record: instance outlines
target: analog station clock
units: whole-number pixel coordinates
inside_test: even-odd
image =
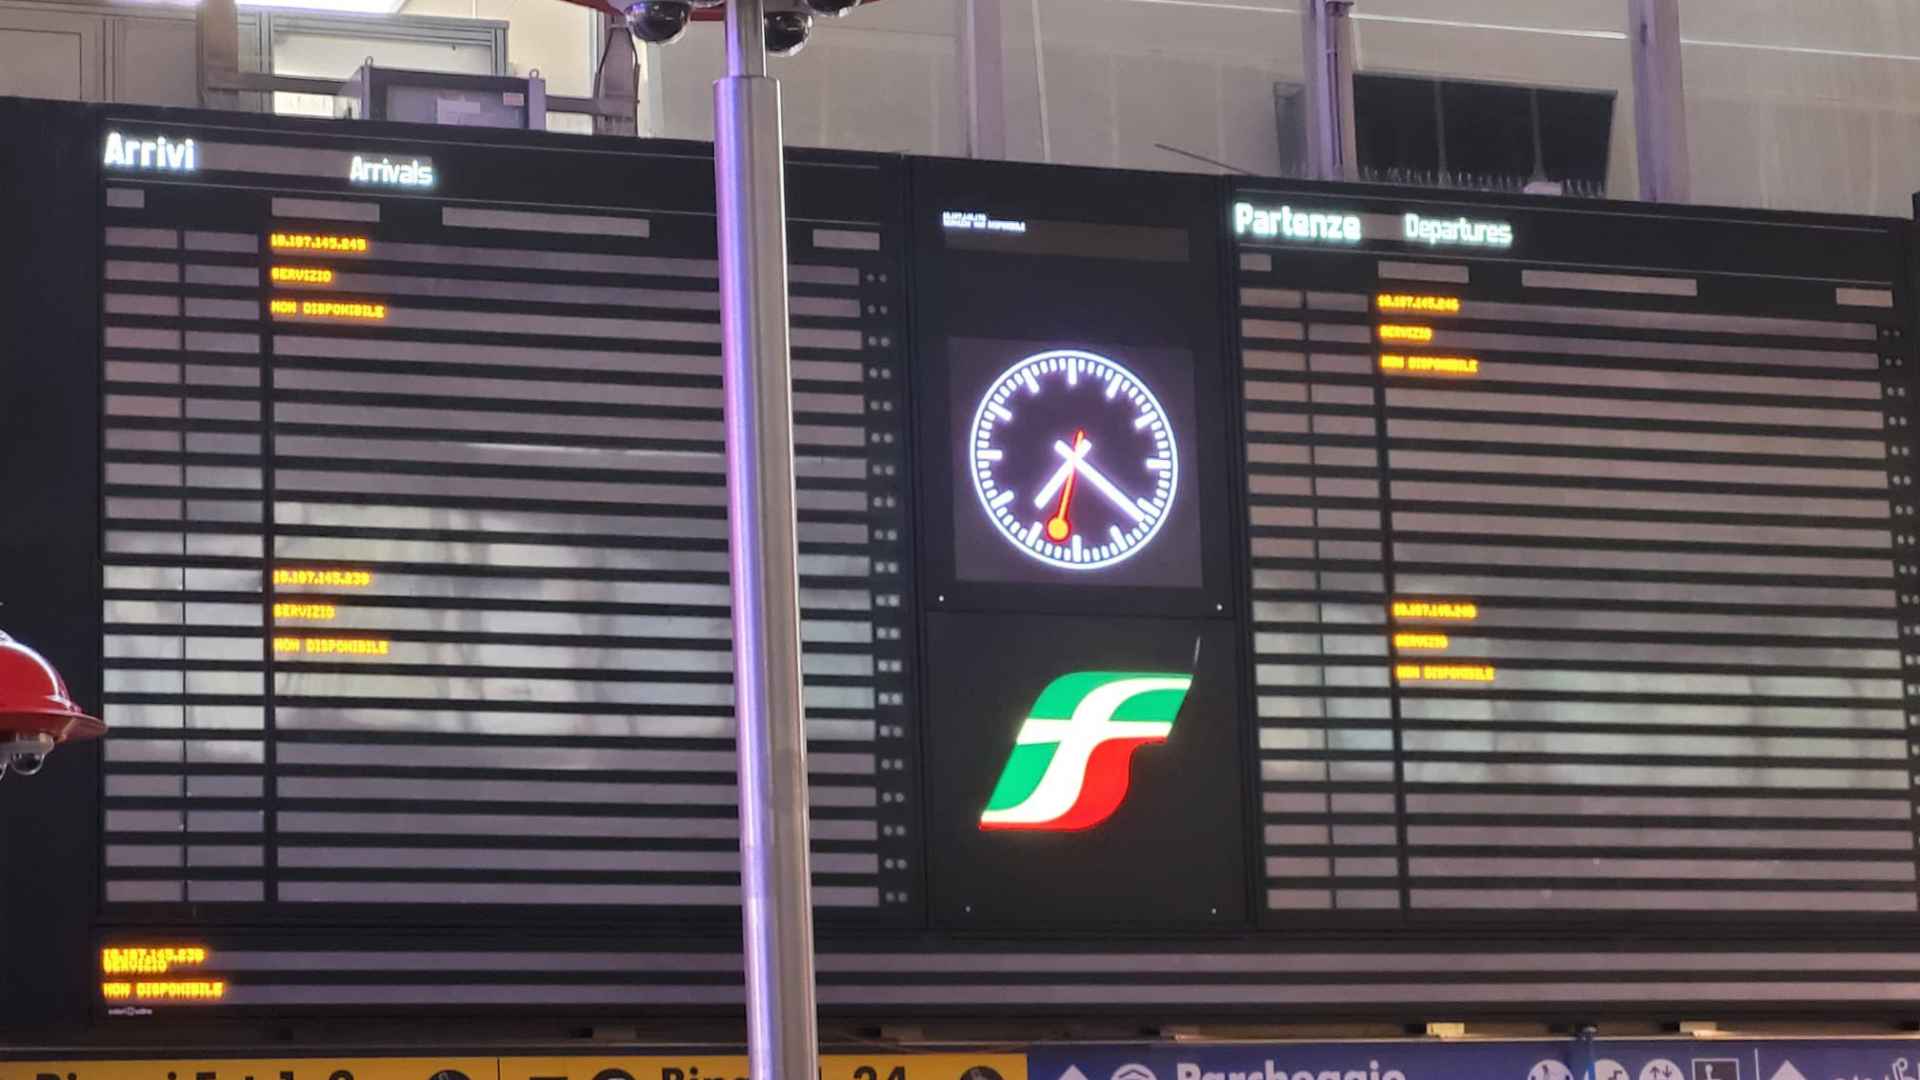
[[[1175,433],[1164,408],[1147,384],[1126,367],[1101,355],[1078,349],[1056,349],[1026,357],[994,379],[983,394],[966,435],[969,470],[980,507],[1004,541],[1039,562],[1071,571],[1096,571],[1128,559],[1153,542],[1173,505],[1180,475]]]

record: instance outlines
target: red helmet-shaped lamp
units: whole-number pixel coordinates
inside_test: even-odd
[[[26,776],[39,772],[46,758],[59,744],[70,740],[99,737],[107,730],[104,722],[87,714],[73,701],[59,672],[35,651],[0,632],[0,778],[10,770]]]

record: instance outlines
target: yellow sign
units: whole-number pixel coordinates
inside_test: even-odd
[[[380,1059],[186,1059],[174,1060],[0,1061],[0,1080],[499,1080],[501,1061],[490,1057],[437,1058],[433,1057]]]
[[[739,1080],[748,1076],[748,1059],[743,1055],[669,1055],[623,1056],[594,1055],[542,1057],[435,1057],[334,1059],[329,1058],[0,1061],[0,1080]],[[1028,1080],[1026,1055],[1005,1053],[824,1054],[818,1080]]]
[[[591,1057],[501,1058],[499,1080],[744,1080],[749,1074],[748,1058],[743,1055],[683,1056],[651,1055],[634,1057]],[[819,1080],[1027,1080],[1026,1056],[1022,1054],[967,1053],[823,1055]]]

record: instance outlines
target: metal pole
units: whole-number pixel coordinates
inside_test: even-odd
[[[715,142],[729,515],[745,967],[748,997],[748,1040],[753,1080],[814,1080],[817,1067],[805,732],[802,699],[781,109],[778,82],[766,76],[763,0],[730,0],[725,21],[727,75],[715,83]]]
[[[1352,35],[1350,13],[1353,0],[1305,0],[1301,5],[1307,135],[1307,171],[1310,178],[1327,180],[1352,179],[1357,175],[1353,148],[1355,136],[1352,96]]]
[[[1031,0],[1030,4],[1036,80],[1036,95],[1041,154],[1041,161],[1051,163],[1051,136],[1047,81],[1044,57],[1046,46],[1041,16],[1040,0]]]
[[[1680,37],[1678,0],[1628,0],[1628,26],[1635,88],[1635,128],[1641,197],[1648,201],[1685,202],[1690,198],[1690,166],[1686,125]]]
[[[203,0],[196,12],[196,51],[199,103],[205,109],[237,110],[242,107],[241,95],[232,89],[239,76],[239,52],[236,5],[233,0]],[[255,111],[263,111],[256,96],[248,95],[256,99],[250,106]]]
[[[1005,64],[1006,48],[1003,37],[1002,0],[961,0],[956,9],[960,23],[962,100],[965,106],[969,157],[1002,160],[1007,157]]]

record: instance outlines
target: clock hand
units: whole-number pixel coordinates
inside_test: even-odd
[[[1084,450],[1077,454],[1062,441],[1056,441],[1054,445],[1056,452],[1069,459],[1068,464],[1087,479],[1093,486],[1136,522],[1144,521],[1147,515],[1106,477],[1084,460]]]
[[[1047,537],[1057,543],[1063,542],[1072,531],[1067,515],[1074,489],[1074,476],[1070,471],[1062,487],[1060,502],[1056,512],[1046,525]],[[1074,437],[1074,448],[1082,454],[1086,452],[1081,448],[1085,442],[1084,430],[1076,430]]]
[[[1056,440],[1055,445],[1056,450],[1069,459],[1060,466],[1034,498],[1033,505],[1036,509],[1043,508],[1053,497],[1073,472],[1073,462],[1091,450],[1091,441],[1083,439],[1075,448],[1068,448],[1066,443]]]

